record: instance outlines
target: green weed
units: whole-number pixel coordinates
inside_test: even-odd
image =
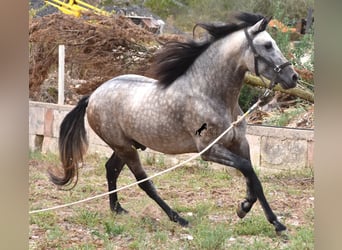
[[[41,161],[49,163],[59,163],[59,156],[56,154],[50,152],[44,153],[44,154],[39,151],[29,151],[29,158],[30,160],[34,160]]]
[[[54,212],[46,211],[48,212],[34,214],[30,215],[30,224],[35,224],[42,228],[47,229],[51,228],[52,227],[56,224],[57,220],[57,217],[55,213]]]
[[[314,245],[313,238],[314,237],[313,232],[313,228],[311,227],[303,227],[299,229],[298,228],[296,235],[292,238],[290,239],[292,244],[292,246],[291,248],[289,247],[288,249],[314,249]]]
[[[194,244],[195,248],[198,249],[209,249],[207,250],[216,249],[225,249],[224,245],[225,245],[226,240],[230,235],[231,234],[227,229],[227,225],[219,223],[220,224],[213,225],[207,222],[205,222],[197,225],[195,230],[193,230]]]
[[[277,112],[269,118],[265,119],[264,124],[267,125],[278,126],[283,127],[287,125],[291,122],[292,119],[305,112],[306,110],[301,106],[296,107],[298,108],[294,108],[281,112]]]
[[[114,221],[115,220],[111,220],[109,221],[105,221],[104,224],[105,233],[110,236],[117,236],[121,234],[125,231],[125,227],[121,225],[117,225]]]
[[[101,218],[98,212],[94,212],[87,209],[86,209],[80,208],[82,209],[78,209],[73,217],[69,218],[70,222],[76,223],[82,225],[90,227],[94,227],[100,223],[101,222]]]
[[[275,235],[274,229],[272,225],[270,225],[263,215],[253,215],[253,217],[244,218],[243,220],[238,221],[238,222],[233,230],[234,234],[241,235],[262,235],[270,237],[274,237]]]

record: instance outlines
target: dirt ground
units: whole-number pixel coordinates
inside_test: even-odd
[[[30,249],[41,249],[70,248],[74,249],[86,244],[95,247],[90,249],[108,249],[108,241],[113,242],[115,249],[137,249],[129,247],[137,234],[146,233],[145,247],[153,247],[157,240],[149,241],[148,237],[163,232],[169,235],[165,242],[159,243],[159,249],[168,249],[167,245],[175,241],[181,246],[190,245],[189,249],[196,249],[191,243],[184,243],[184,237],[193,237],[197,229],[199,221],[207,220],[209,224],[214,227],[222,223],[230,230],[235,230],[243,221],[236,216],[235,209],[237,204],[245,195],[245,186],[243,177],[235,172],[216,170],[212,173],[210,169],[200,165],[190,165],[181,169],[177,169],[170,174],[155,178],[153,181],[161,195],[169,204],[179,204],[177,208],[185,211],[180,214],[193,221],[193,228],[183,229],[175,223],[170,222],[162,210],[136,186],[119,192],[121,204],[130,212],[126,215],[112,216],[109,209],[107,196],[78,205],[68,207],[44,213],[30,215],[29,238]],[[265,236],[261,228],[256,229],[256,233],[244,233],[231,236],[227,244],[238,244],[233,239],[237,239],[242,244],[252,250],[255,241],[268,242],[273,249],[300,249],[291,247],[304,229],[313,228],[313,209],[314,205],[313,174],[310,169],[295,173],[266,174],[260,172],[259,175],[269,202],[281,221],[285,223],[288,228],[289,241],[274,237],[272,228],[265,220],[260,204],[257,202],[250,213],[244,220],[250,221],[261,220],[266,228],[270,228],[272,236]],[[105,171],[100,158],[86,158],[86,165],[81,168],[79,182],[73,191],[66,191],[58,190],[48,179],[46,170],[59,164],[54,160],[31,158],[29,162],[30,181],[29,186],[29,197],[30,210],[54,206],[89,197],[106,191]],[[125,230],[114,236],[109,236],[100,231],[104,223],[112,223],[118,227],[122,226]],[[118,182],[120,187],[135,181],[126,167],[120,177]],[[151,174],[164,169],[156,163],[145,167],[147,172]],[[204,203],[211,207],[206,215],[200,208]],[[137,223],[132,228],[127,225]],[[302,241],[314,241],[312,239]]]

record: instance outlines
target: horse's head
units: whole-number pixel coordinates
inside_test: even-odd
[[[278,83],[285,89],[291,88],[295,87],[299,77],[298,73],[294,69],[290,62],[287,61],[278,47],[276,43],[266,30],[270,18],[263,18],[254,25],[244,30],[248,43],[248,49],[246,55],[246,63],[249,71],[253,72],[257,75],[261,75],[265,77],[271,81],[271,87]]]

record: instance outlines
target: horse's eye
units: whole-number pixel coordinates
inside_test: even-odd
[[[267,42],[264,46],[266,50],[268,50],[272,49],[273,46],[271,42]]]

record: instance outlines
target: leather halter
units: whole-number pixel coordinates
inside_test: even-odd
[[[260,77],[260,75],[258,67],[258,60],[261,60],[267,64],[271,67],[272,67],[274,72],[276,73],[274,77],[271,81],[269,87],[271,89],[275,86],[276,82],[275,81],[278,74],[286,67],[291,65],[292,64],[288,61],[280,65],[277,65],[267,59],[258,53],[255,48],[253,42],[253,40],[248,33],[247,28],[244,29],[244,30],[248,43],[252,50],[254,55],[254,62],[255,74]]]

